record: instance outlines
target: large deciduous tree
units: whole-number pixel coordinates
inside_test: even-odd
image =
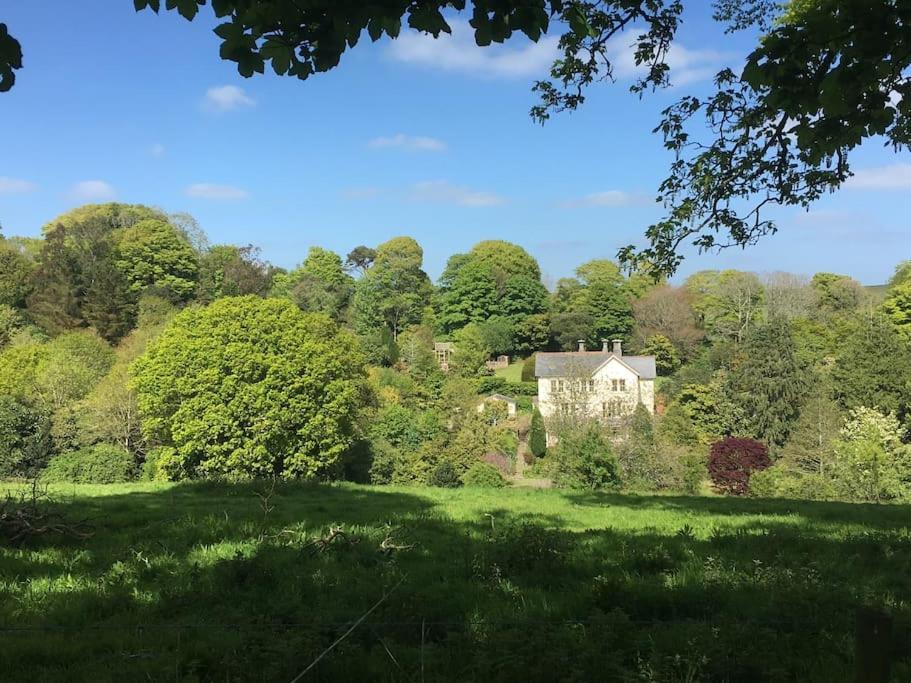
[[[179,301],[187,301],[195,292],[199,271],[199,266],[196,253],[171,224],[161,220],[150,219],[141,221],[116,233],[117,247],[116,265],[127,280],[129,293],[137,296],[148,288],[168,293]]]
[[[297,268],[286,274],[280,274],[275,277],[272,293],[277,296],[285,296],[291,299],[304,311],[327,313],[336,320],[341,320],[345,317],[354,289],[354,280],[345,270],[340,256],[334,252],[318,247],[311,247],[305,261]]]
[[[260,250],[255,246],[215,245],[205,250],[199,259],[199,281],[196,297],[201,303],[209,303],[224,296],[265,295],[269,293],[273,278],[273,267],[261,257]]]
[[[505,241],[492,240],[478,243],[466,254],[456,254],[450,258],[440,279],[440,290],[437,300],[438,322],[443,332],[450,333],[470,323],[482,323],[491,318],[507,319],[514,330],[523,325],[529,316],[540,315],[546,311],[548,294],[540,279],[540,269],[535,259],[519,246]],[[503,351],[513,351],[514,341],[510,343]]]
[[[632,303],[635,326],[634,339],[639,346],[644,345],[647,339],[660,334],[667,338],[683,358],[691,358],[705,335],[697,326],[696,315],[692,305],[692,295],[685,289],[665,285],[653,288]]]
[[[375,261],[357,283],[353,301],[355,326],[361,334],[377,336],[384,329],[395,338],[407,327],[420,323],[425,307],[429,304],[432,291],[430,280],[422,269],[423,261],[423,252],[419,244],[411,237],[396,237],[378,246]]]
[[[600,347],[601,339],[610,339],[617,336],[627,339],[632,330],[634,322],[630,292],[625,279],[617,264],[608,260],[592,260],[576,268],[576,278],[564,278],[559,281],[552,301],[552,334],[563,349],[570,349],[579,340],[584,340],[592,347]]]
[[[170,477],[178,478],[202,475],[317,477],[336,474],[342,458],[354,441],[357,414],[363,400],[366,373],[356,340],[324,315],[304,313],[288,300],[252,297],[223,298],[204,308],[189,308],[179,313],[133,367],[134,383],[143,420],[143,430],[151,444],[165,447],[158,460]]]

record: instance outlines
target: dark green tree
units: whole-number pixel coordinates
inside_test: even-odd
[[[849,409],[861,407],[877,409],[882,412],[896,414],[902,419],[909,414],[911,407],[911,348],[891,323],[882,317],[877,316],[860,322],[841,343],[832,372],[835,398],[842,407]]]
[[[543,417],[536,407],[533,411],[528,443],[529,449],[534,456],[539,458],[545,456],[547,448],[546,443],[546,432]]]
[[[780,446],[784,444],[800,414],[800,408],[806,396],[807,373],[799,364],[787,322],[779,317],[754,328],[748,337],[740,355],[727,377],[725,392],[733,403],[742,409],[734,426],[737,436],[748,436],[758,439],[771,446]]]
[[[209,303],[224,296],[238,296],[253,295],[264,296],[269,293],[272,283],[274,268],[262,259],[259,249],[251,245],[240,247],[233,245],[216,245],[207,249],[199,259],[199,283],[195,297],[202,303]]]

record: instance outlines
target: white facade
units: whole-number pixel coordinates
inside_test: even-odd
[[[542,377],[538,379],[539,410],[546,419],[563,411],[571,411],[578,415],[601,418],[617,418],[633,414],[639,402],[643,404],[650,413],[655,413],[654,379],[643,379],[619,357],[611,355],[590,377],[581,372],[575,373],[569,368],[566,377]]]

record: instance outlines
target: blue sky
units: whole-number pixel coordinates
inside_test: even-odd
[[[209,9],[191,24],[172,13],[134,13],[130,0],[83,0],[77,3],[8,3],[0,17],[23,44],[24,67],[12,92],[0,95],[0,221],[6,234],[38,235],[43,224],[65,210],[90,201],[138,202],[193,214],[214,243],[256,243],[277,266],[293,267],[314,243],[344,254],[357,244],[374,245],[400,233],[413,236],[424,246],[426,270],[436,278],[448,257],[485,238],[516,241],[538,258],[548,281],[565,276],[586,259],[614,256],[618,247],[636,241],[661,211],[651,200],[670,162],[659,137],[651,133],[662,108],[682,94],[705,92],[710,76],[723,64],[737,65],[751,46],[747,36],[727,37],[701,8],[687,15],[671,62],[675,88],[640,99],[627,91],[633,72],[619,42],[618,83],[595,86],[581,111],[556,116],[542,128],[529,119],[532,81],[546,74],[556,38],[535,45],[522,39],[492,50],[475,48],[463,24],[455,22],[455,37],[440,42],[409,33],[395,42],[363,43],[344,56],[340,68],[304,82],[270,75],[241,79],[232,63],[220,61]],[[911,192],[911,159],[872,141],[855,155],[856,181],[806,213],[792,208],[779,211],[780,233],[749,249],[688,257],[679,276],[701,269],[731,267],[757,271],[844,272],[870,285],[885,281],[899,260],[911,257],[908,211]]]

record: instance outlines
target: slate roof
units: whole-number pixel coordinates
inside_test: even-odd
[[[590,376],[611,357],[616,357],[631,368],[642,379],[646,380],[655,379],[656,375],[655,356],[616,356],[611,352],[591,351],[589,352],[575,352],[541,353],[536,354],[535,375],[540,378],[583,376]]]
[[[493,393],[486,397],[485,400],[497,400],[513,404],[517,403],[516,399],[497,393]]]

